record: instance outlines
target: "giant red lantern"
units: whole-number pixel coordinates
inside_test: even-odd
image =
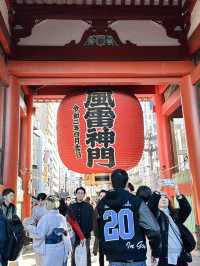
[[[144,143],[143,120],[142,110],[139,102],[135,96],[130,91],[110,90],[93,90],[74,92],[69,93],[64,99],[60,105],[58,112],[57,123],[57,140],[59,153],[62,161],[69,169],[82,173],[108,173],[118,168],[129,169],[136,165],[140,160],[143,150]]]

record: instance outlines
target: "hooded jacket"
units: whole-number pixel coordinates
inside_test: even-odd
[[[98,215],[96,225],[95,232],[102,243],[103,251],[110,262],[127,262],[132,261],[137,262],[146,260],[146,245],[145,234],[149,239],[153,254],[156,258],[159,254],[160,236],[160,228],[155,218],[147,206],[142,200],[123,189],[116,189],[107,193],[107,195],[98,203],[97,210]]]
[[[168,242],[169,224],[169,220],[165,213],[158,208],[159,203],[161,196],[162,195],[158,192],[154,192],[148,202],[148,205],[157,219],[160,226],[161,234],[161,250],[159,258],[159,266],[167,266],[168,264]],[[183,251],[189,249],[187,248],[191,248],[191,245],[194,245],[192,249],[190,251],[195,248],[195,242],[191,233],[190,232],[183,224],[187,219],[191,212],[191,207],[185,196],[183,195],[179,196],[177,196],[177,200],[179,204],[179,208],[175,209],[174,210],[170,209],[170,215],[172,218],[174,222],[178,227],[180,232],[181,238],[183,242]],[[179,260],[181,262],[183,266],[186,265],[184,259],[184,252],[181,252],[181,254]],[[184,238],[187,239],[187,243],[185,243]],[[188,247],[185,245],[189,244],[190,246]]]

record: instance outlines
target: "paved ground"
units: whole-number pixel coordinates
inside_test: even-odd
[[[33,252],[29,251],[27,251],[20,259],[18,263],[18,266],[36,266],[35,261],[35,257]],[[196,250],[193,254],[193,263],[190,264],[190,266],[200,266],[200,252],[196,252]],[[99,266],[97,257],[92,256],[92,266]],[[9,266],[13,266],[17,264],[9,264]],[[71,264],[69,263],[68,263],[68,266]],[[104,265],[107,266],[107,265],[108,264]],[[149,264],[148,266],[150,266]]]

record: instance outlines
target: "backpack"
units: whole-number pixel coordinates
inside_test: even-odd
[[[7,220],[7,226],[8,240],[7,247],[5,253],[5,258],[10,261],[15,261],[19,256],[24,244],[25,234],[24,228],[18,216],[14,215],[13,220]]]

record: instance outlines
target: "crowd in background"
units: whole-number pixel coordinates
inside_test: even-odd
[[[179,206],[178,210],[174,208],[166,193],[162,192],[162,185],[158,191],[152,192],[148,186],[140,186],[135,193],[133,184],[128,182],[128,175],[126,171],[120,169],[113,171],[111,176],[112,188],[110,191],[102,190],[97,193],[98,198],[91,201],[90,197],[86,195],[86,191],[84,187],[78,187],[75,192],[75,199],[72,201],[72,195],[61,194],[60,197],[43,193],[38,194],[35,206],[33,206],[31,217],[27,217],[21,222],[16,214],[16,209],[14,203],[15,192],[8,188],[3,191],[2,195],[3,199],[0,208],[0,266],[7,266],[9,260],[17,259],[12,254],[19,255],[22,245],[16,245],[11,237],[14,231],[14,236],[18,237],[17,242],[23,243],[23,235],[22,230],[32,241],[33,249],[36,255],[36,266],[66,266],[70,259],[71,266],[91,266],[91,237],[93,234],[95,238],[92,253],[99,256],[99,265],[104,266],[106,258],[111,266],[146,266],[147,245],[150,250],[151,258],[150,265],[169,266],[187,266],[192,261],[191,252],[195,247],[195,241],[193,235],[183,224],[191,213],[191,207],[186,198],[178,191],[178,186],[174,185],[174,190]],[[11,246],[10,250],[10,254],[7,254],[8,246]]]

